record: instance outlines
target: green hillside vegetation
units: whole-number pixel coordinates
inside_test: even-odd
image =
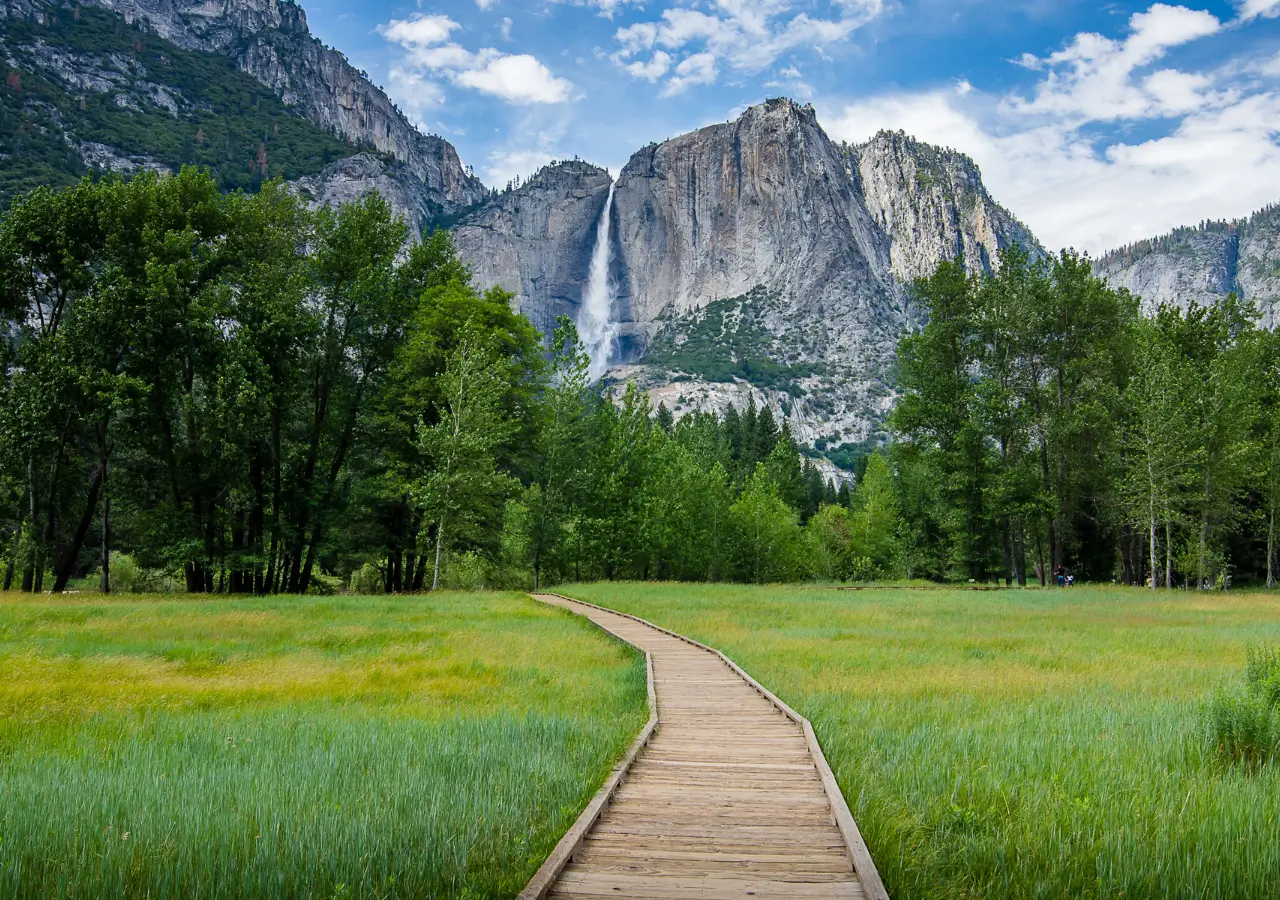
[[[1125,898],[1129,900],[1258,900],[1275,897],[1280,848],[1273,836],[1280,813],[1280,767],[1242,765],[1220,738],[1223,719],[1260,718],[1208,710],[1216,688],[1237,688],[1247,664],[1252,694],[1280,696],[1280,669],[1274,654],[1246,651],[1280,641],[1280,596],[1261,594],[1160,594],[1119,587],[983,592],[948,589],[839,591],[813,588],[596,584],[565,588],[570,595],[634,614],[719,648],[810,719],[892,898]],[[1273,736],[1278,713],[1266,712]]]
[[[0,96],[0,203],[7,206],[16,195],[41,185],[68,186],[87,171],[69,140],[102,143],[131,156],[146,157],[175,170],[187,163],[209,167],[223,190],[256,189],[267,179],[308,176],[357,150],[287,108],[270,90],[236,68],[232,59],[177,47],[113,13],[88,6],[71,9],[52,6],[37,19],[7,18],[0,45],[11,60]],[[93,70],[99,89],[112,82],[109,90],[84,89],[71,82]],[[160,85],[176,104],[176,115],[158,100],[152,85]],[[59,60],[71,55],[76,72],[65,72]]]
[[[704,308],[682,316],[672,314],[645,354],[645,363],[675,372],[699,376],[711,382],[729,382],[738,379],[762,388],[784,391],[796,396],[802,395],[797,380],[822,373],[822,366],[812,363],[786,363],[773,360],[773,338],[762,322],[762,317],[778,303],[761,287],[746,295],[714,301]]]

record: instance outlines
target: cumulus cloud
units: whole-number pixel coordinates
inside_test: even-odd
[[[1280,0],[1244,0],[1239,6],[1241,20],[1248,20],[1260,17],[1272,18],[1280,16]]]
[[[665,9],[657,20],[639,22],[616,31],[617,51],[612,55],[615,62],[634,77],[654,80],[653,71],[672,72],[661,93],[668,97],[696,84],[714,84],[723,68],[754,74],[771,66],[782,54],[805,47],[818,49],[848,39],[854,32],[883,11],[883,0],[830,0],[823,15],[795,12],[795,0],[714,0],[706,6],[710,11],[682,6]]]
[[[1154,67],[1170,48],[1214,34],[1221,26],[1213,16],[1159,4],[1131,18],[1127,38],[1118,42],[1093,34],[1080,34],[1063,50],[1043,59],[1019,60],[1044,73],[1030,95],[991,95],[963,84],[924,92],[884,96],[821,112],[832,136],[859,143],[883,128],[903,130],[927,141],[958,148],[975,158],[993,195],[1022,218],[1046,245],[1055,249],[1070,246],[1096,253],[1202,219],[1237,217],[1280,197],[1280,71],[1267,72],[1276,60],[1239,61],[1212,71],[1190,72]],[[1124,124],[1146,122],[1148,139],[1126,142]]]
[[[674,75],[667,82],[662,91],[662,96],[672,96],[682,92],[691,86],[714,83],[718,75],[717,57],[710,53],[699,53],[685,58],[676,66]]]
[[[672,57],[664,51],[656,51],[648,61],[637,61],[624,65],[624,70],[634,77],[654,82],[666,75],[670,71],[672,64]]]
[[[523,54],[507,54],[490,47],[473,52],[449,39],[459,24],[442,15],[418,15],[406,20],[394,20],[378,28],[379,33],[387,40],[400,46],[406,54],[392,69],[392,82],[411,111],[438,102],[441,95],[438,79],[444,79],[456,85],[478,90],[517,105],[561,103],[569,99],[573,90],[572,82],[557,76],[534,56]]]
[[[1025,53],[1020,64],[1047,72],[1032,99],[1013,98],[1012,105],[1019,112],[1087,116],[1098,121],[1140,117],[1177,111],[1189,101],[1203,103],[1208,84],[1171,70],[1160,70],[1141,80],[1132,78],[1135,71],[1159,61],[1170,49],[1210,35],[1222,28],[1217,18],[1206,12],[1156,3],[1147,11],[1131,16],[1129,37],[1119,42],[1095,33],[1078,34],[1067,47],[1041,60]],[[1166,101],[1172,101],[1174,109],[1166,108]]]

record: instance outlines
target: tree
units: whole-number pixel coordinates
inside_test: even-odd
[[[589,360],[573,323],[567,316],[559,316],[552,338],[553,369],[539,406],[540,426],[537,437],[537,462],[535,468],[535,490],[529,496],[531,534],[528,542],[536,590],[540,585],[548,568],[558,572],[563,566],[565,529],[576,510],[581,509],[586,490],[585,480],[588,435],[593,399],[589,374]]]
[[[797,512],[782,500],[764,465],[760,464],[747,482],[742,492],[729,511],[736,534],[738,569],[741,580],[757,583],[775,582],[791,580],[797,574],[801,535]]]
[[[819,579],[844,581],[848,579],[850,572],[852,537],[848,509],[842,505],[826,504],[821,507],[815,515],[811,517],[805,530],[805,548],[811,573]]]
[[[1280,510],[1280,339],[1275,332],[1261,332],[1258,337],[1257,348],[1258,367],[1263,375],[1260,387],[1260,426],[1258,478],[1262,493],[1266,540],[1265,584],[1269,588],[1275,588],[1277,581],[1276,559],[1277,515]]]
[[[1160,582],[1158,542],[1158,528],[1161,522],[1169,524],[1196,460],[1196,451],[1187,428],[1185,402],[1195,377],[1179,353],[1167,330],[1169,323],[1179,317],[1175,310],[1164,310],[1155,322],[1146,323],[1139,328],[1134,374],[1127,387],[1126,400],[1130,413],[1125,432],[1125,446],[1128,471],[1123,491],[1132,514],[1145,523],[1149,541],[1150,587],[1155,590]],[[1166,540],[1166,586],[1172,587],[1171,548]]]
[[[500,512],[500,501],[516,487],[512,480],[497,470],[496,452],[516,429],[502,407],[505,386],[502,360],[480,334],[469,329],[451,354],[444,374],[440,379],[440,421],[423,432],[420,445],[433,467],[417,491],[417,500],[436,529],[432,590],[438,589],[444,550],[472,537],[475,529]]]
[[[885,455],[878,452],[869,457],[866,472],[853,498],[853,511],[849,517],[850,551],[853,556],[870,559],[878,577],[891,578],[903,570],[900,541],[902,529],[893,475]]]

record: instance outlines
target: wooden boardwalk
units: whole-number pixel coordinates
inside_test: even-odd
[[[648,730],[521,897],[533,898],[700,898],[706,900],[737,898],[862,898],[887,900],[887,895],[807,722],[716,652],[635,619],[552,595],[537,597],[582,615],[648,654],[657,721]]]

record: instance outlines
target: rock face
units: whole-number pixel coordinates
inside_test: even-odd
[[[919,142],[901,132],[881,132],[866,144],[848,148],[851,172],[860,185],[867,208],[875,222],[889,237],[889,272],[899,286],[933,273],[941,262],[961,258],[970,271],[993,270],[998,264],[998,252],[1015,242],[1032,253],[1040,253],[1040,245],[1030,231],[988,195],[976,164],[963,154]]]
[[[931,272],[939,261],[960,256],[974,269],[991,269],[1001,248],[1018,241],[1041,253],[1029,232],[987,195],[975,165],[964,156],[918,143],[900,134],[882,134],[862,146],[837,145],[821,130],[812,108],[779,99],[751,108],[734,122],[713,126],[637,151],[618,176],[610,231],[622,340],[613,377],[635,379],[677,412],[720,407],[753,396],[788,421],[799,440],[836,446],[866,440],[893,402],[891,368],[898,338],[916,321],[905,288],[913,278]],[[575,314],[609,180],[596,169],[589,182],[565,169],[549,182],[542,177],[473,213],[458,230],[458,245],[482,285],[499,284],[518,293],[520,306]],[[545,227],[554,215],[573,225],[562,229]]]
[[[1280,206],[1270,206],[1245,219],[1228,222],[1206,222],[1196,227],[1182,228],[1161,237],[1136,243],[1104,255],[1095,262],[1094,272],[1114,287],[1125,288],[1142,299],[1146,311],[1160,304],[1173,304],[1184,309],[1193,304],[1206,305],[1232,292],[1255,305],[1265,328],[1280,327]]]
[[[455,231],[455,245],[471,266],[478,284],[485,288],[496,285],[515,294],[515,305],[542,331],[549,334],[558,315],[575,316],[586,284],[597,225],[605,204],[611,179],[607,171],[580,161],[557,163],[541,170],[517,190],[498,194],[480,210],[467,218]]]
[[[425,209],[431,216],[456,214],[488,197],[484,186],[464,169],[453,146],[441,138],[420,133],[380,90],[338,52],[324,46],[310,34],[303,8],[283,0],[91,0],[97,5],[124,15],[127,20],[145,20],[154,32],[183,48],[216,53],[234,58],[239,66],[317,124],[357,145],[369,147],[403,164],[385,167],[375,180],[392,178],[403,186],[396,194],[417,193],[423,197],[400,211],[410,218]]]

